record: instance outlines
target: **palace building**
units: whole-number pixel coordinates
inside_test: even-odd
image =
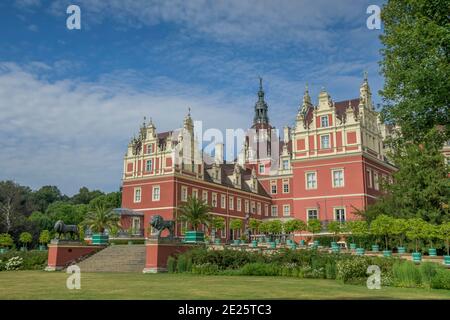
[[[277,134],[269,120],[269,108],[265,100],[261,80],[254,112],[253,123],[246,137],[242,151],[233,163],[226,163],[223,158],[223,145],[217,143],[213,158],[204,154],[194,136],[194,123],[189,112],[185,118],[181,129],[167,132],[158,132],[151,120],[141,126],[138,136],[133,138],[129,144],[124,160],[123,169],[121,218],[123,227],[147,234],[152,215],[160,215],[167,220],[177,220],[177,207],[187,200],[189,196],[201,198],[212,207],[212,214],[226,218],[226,227],[216,235],[225,241],[238,237],[244,230],[230,231],[230,219],[242,219],[245,227],[250,218],[263,219],[299,219],[303,220],[318,219],[325,225],[332,220],[343,221],[357,219],[355,212],[374,202],[381,193],[381,181],[388,180],[395,168],[386,157],[383,139],[390,133],[389,128],[382,124],[372,102],[369,84],[366,75],[359,91],[359,98],[338,102],[334,102],[324,88],[318,95],[318,103],[314,106],[307,87],[295,119],[295,126],[283,128],[281,134]],[[180,237],[186,227],[177,222],[175,232]]]

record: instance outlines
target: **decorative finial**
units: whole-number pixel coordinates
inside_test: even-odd
[[[191,114],[191,109],[192,108],[188,107],[188,116],[192,115]]]
[[[368,79],[368,74],[367,70],[364,70],[364,81],[367,81]]]
[[[308,83],[306,83],[305,86],[305,91],[308,92]]]
[[[259,87],[261,92],[263,90],[262,85],[262,81],[263,81],[262,77],[259,76]]]

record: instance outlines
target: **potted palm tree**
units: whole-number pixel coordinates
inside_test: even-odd
[[[446,245],[447,255],[444,255],[444,263],[446,266],[450,266],[450,222],[446,222],[446,223],[441,224],[439,228],[438,237],[443,240],[444,240]]]
[[[50,233],[48,230],[44,230],[40,233],[39,240],[39,244],[40,242],[39,249],[40,251],[44,251],[46,249],[46,245],[50,242]]]
[[[405,234],[407,227],[407,221],[408,220],[399,218],[397,219],[393,219],[393,222],[391,228],[391,234],[397,238],[399,243],[399,246],[397,246],[397,250],[398,254],[402,254],[406,253],[406,249],[403,244],[405,239]]]
[[[313,247],[316,248],[319,246],[319,242],[318,240],[314,240],[314,235],[322,230],[322,226],[319,220],[315,219],[312,219],[308,221],[307,227],[307,231],[311,232],[312,234]]]
[[[2,233],[4,234],[0,234],[0,253],[5,253],[7,252],[9,248],[13,246],[13,240],[10,234],[6,233]]]
[[[177,219],[182,222],[186,223],[194,230],[186,230],[185,235],[184,242],[193,243],[202,243],[205,241],[205,237],[204,232],[198,230],[201,225],[207,225],[211,223],[211,217],[209,213],[211,208],[206,202],[196,197],[188,197],[187,202],[182,205],[178,209],[179,214]]]
[[[217,244],[220,244],[221,242],[221,241],[220,237],[217,237],[217,233],[219,230],[223,230],[225,227],[225,219],[222,217],[214,217],[211,219],[212,233],[212,241]]]
[[[362,220],[356,220],[351,222],[348,226],[353,236],[357,237],[359,240],[359,246],[356,250],[356,254],[359,255],[364,255],[365,250],[362,246],[362,241],[360,240],[364,237],[367,237],[368,233],[368,225],[366,221]]]
[[[392,256],[392,252],[389,248],[389,235],[390,235],[393,223],[393,218],[389,216],[383,214],[378,216],[372,222],[370,226],[370,232],[375,235],[381,237],[383,237],[385,241],[385,249],[383,252],[383,256],[388,257]]]
[[[109,236],[105,232],[106,229],[110,230],[116,227],[120,227],[120,218],[112,209],[107,207],[103,204],[98,203],[88,212],[84,221],[83,220],[83,225],[86,226],[93,232],[92,237],[92,245],[106,245],[109,240]]]
[[[230,223],[230,229],[234,231],[239,230],[241,230],[242,226],[242,220],[240,219],[232,219]],[[241,240],[239,239],[233,239],[233,244],[235,245],[239,245]]]
[[[19,242],[23,245],[20,250],[23,251],[27,251],[27,245],[32,242],[32,235],[28,232],[22,232],[19,237]]]
[[[425,221],[419,218],[412,218],[414,219],[409,219],[408,222],[406,233],[406,237],[415,242],[415,252],[412,253],[412,258],[413,262],[418,263],[420,263],[422,259],[422,255],[421,254],[418,250],[419,245],[419,241],[423,238],[423,232],[425,228]]]

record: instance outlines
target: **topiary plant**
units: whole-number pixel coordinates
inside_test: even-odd
[[[24,247],[27,247],[28,244],[32,242],[32,235],[28,232],[22,232],[19,237],[19,242],[23,244]]]
[[[39,237],[39,243],[43,245],[45,245],[49,243],[50,241],[50,232],[47,230],[42,230]]]
[[[0,247],[7,248],[12,247],[14,242],[10,234],[6,233],[2,233],[4,234],[0,234]]]

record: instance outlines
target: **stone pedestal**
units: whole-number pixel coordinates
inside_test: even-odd
[[[77,241],[52,240],[48,247],[48,264],[45,270],[48,271],[55,271],[60,270],[66,267],[71,263],[85,256],[89,255],[98,251],[104,248],[104,246],[93,246],[85,245],[81,242]]]
[[[144,270],[143,268],[143,273],[152,273],[167,272],[167,261],[169,257],[178,254],[183,253],[196,246],[195,244],[189,244],[183,243],[179,240],[175,239],[171,240],[162,238],[163,239],[150,239],[146,240],[146,262]]]

